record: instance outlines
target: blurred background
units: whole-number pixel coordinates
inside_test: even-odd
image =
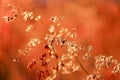
[[[27,1],[23,0],[0,0],[0,80],[35,80],[35,76],[34,75],[35,70],[31,71],[26,70],[26,65],[32,58],[36,58],[40,54],[41,48],[39,47],[32,50],[31,54],[27,55],[26,57],[22,56],[21,58],[21,62],[17,63],[13,63],[13,59],[17,56],[18,52],[18,49],[24,48],[26,43],[28,42],[30,38],[34,38],[35,37],[39,38],[43,38],[46,33],[48,33],[49,21],[50,17],[53,16],[64,16],[65,19],[62,22],[62,27],[66,27],[69,29],[76,27],[76,32],[78,35],[76,39],[75,40],[80,43],[86,47],[90,45],[93,45],[93,49],[91,53],[93,57],[101,54],[109,56],[111,55],[118,60],[120,60],[120,0],[31,0]],[[41,21],[46,25],[44,25],[40,23],[36,23],[33,21],[29,22],[25,22],[20,14],[24,11],[32,11],[37,15],[41,15]],[[16,19],[13,22],[7,23],[3,20],[3,16],[13,16],[14,13],[10,12],[10,10],[6,5],[10,3],[15,5],[18,11],[17,15],[18,15]],[[76,72],[73,74],[63,76],[59,76],[59,80],[67,80],[65,76],[69,76],[69,80],[84,80],[84,73],[82,72]],[[109,71],[105,73],[107,75],[106,80],[120,80],[120,77],[116,78],[111,74],[109,74]],[[31,24],[34,26],[34,30],[32,32],[28,33],[25,32],[26,27]],[[89,62],[88,70],[93,68],[91,67],[93,63],[94,62]],[[88,65],[88,63],[84,63],[84,65]]]

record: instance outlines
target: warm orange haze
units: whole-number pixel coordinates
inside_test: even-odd
[[[0,0],[0,80],[120,80],[120,22],[120,0],[27,0],[29,1],[21,0]]]

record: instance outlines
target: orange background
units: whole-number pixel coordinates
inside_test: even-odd
[[[49,21],[50,17],[55,16],[64,16],[64,20],[61,23],[61,27],[66,27],[70,30],[71,28],[76,27],[77,28],[76,32],[78,35],[75,41],[79,42],[86,47],[90,45],[93,45],[93,49],[91,55],[94,57],[96,55],[102,54],[110,56],[111,55],[115,58],[119,60],[120,60],[120,31],[120,1],[118,0],[31,0],[27,1],[23,0],[13,0],[15,1],[9,0],[0,0],[0,80],[33,80],[35,76],[33,76],[34,74],[34,70],[30,72],[26,69],[26,65],[32,58],[36,58],[39,54],[41,50],[38,48],[34,49],[31,53],[25,57],[22,57],[23,62],[17,63],[13,63],[12,61],[17,54],[17,50],[20,48],[24,48],[24,45],[28,42],[30,38],[35,38],[33,37],[42,38],[47,32],[48,34],[48,28],[50,23]],[[32,11],[37,15],[41,14],[41,21],[46,25],[40,24],[42,23],[28,22],[24,22],[22,17],[19,12],[23,12],[21,11]],[[17,7],[18,11],[18,16],[14,21],[9,23],[5,23],[2,17],[6,15],[14,15],[6,8],[6,4],[9,4],[7,3],[11,3],[13,4]],[[66,76],[70,77],[69,80],[83,80],[84,76],[84,72],[75,72],[74,74],[66,75]],[[104,73],[109,76],[105,78],[107,79],[105,80],[119,80],[119,77],[115,78],[112,74],[109,74],[109,71]],[[34,29],[31,33],[27,33],[24,31],[29,24],[30,24],[34,25]],[[88,63],[84,63],[84,65],[87,65],[88,70],[92,70],[93,69],[89,66],[92,66],[94,60],[91,60],[91,61],[88,67]],[[59,76],[61,80],[65,80],[65,76]]]

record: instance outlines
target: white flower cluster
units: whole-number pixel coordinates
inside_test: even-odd
[[[100,75],[96,74],[90,74],[92,75],[88,75],[86,80],[98,80],[100,77]],[[99,80],[103,80],[105,79],[101,79]]]
[[[33,12],[25,11],[22,13],[23,17],[23,18],[25,21],[30,20],[38,21],[42,18],[41,17],[40,15],[36,16],[35,16]]]
[[[107,66],[108,69],[111,66],[111,64],[115,64],[115,66],[113,72],[117,72],[117,71],[114,71],[114,70],[116,70],[116,67],[118,67],[118,61],[111,56],[108,56],[109,57],[101,55],[100,56],[95,57],[95,70],[96,72],[99,72],[100,70],[103,70],[103,68],[104,66]],[[118,69],[118,68],[117,69]]]

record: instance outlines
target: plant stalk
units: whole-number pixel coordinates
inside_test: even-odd
[[[86,74],[87,75],[89,75],[89,73],[84,67],[75,55],[75,58],[79,64],[80,66]]]

